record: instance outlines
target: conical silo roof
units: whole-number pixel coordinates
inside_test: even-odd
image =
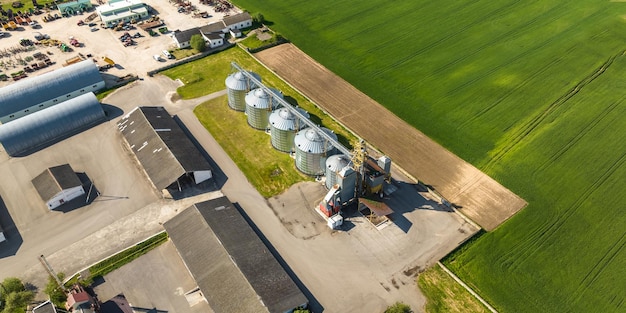
[[[255,87],[255,85],[249,81],[249,79],[241,72],[237,72],[229,75],[226,79],[225,83],[227,88],[234,90],[247,90]],[[253,72],[248,72],[258,80],[261,81],[261,76]]]
[[[270,115],[269,120],[270,125],[280,130],[286,130],[290,131],[297,130],[301,129],[305,125],[304,122],[296,123],[297,117],[288,109],[283,107],[275,111]],[[301,114],[308,118],[309,118],[309,114],[304,109],[300,108],[296,108]]]
[[[252,90],[246,94],[245,101],[247,105],[255,108],[264,109],[277,106],[277,102],[274,97],[278,97],[282,99],[283,97],[282,93],[278,89],[270,88],[273,94],[273,95],[268,94],[264,89],[258,88]]]
[[[351,161],[350,158],[345,155],[341,154],[337,154],[329,157],[326,160],[326,166],[329,171],[334,172],[338,172],[350,164]]]
[[[295,146],[299,149],[304,152],[310,153],[319,154],[327,152],[332,149],[332,145],[320,134],[314,129],[310,128],[307,128],[297,133],[294,139]],[[330,130],[326,128],[321,128],[321,130],[325,132],[331,136],[335,139],[338,137]]]

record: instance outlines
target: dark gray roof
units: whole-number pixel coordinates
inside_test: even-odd
[[[196,34],[200,35],[200,32],[198,27],[197,27],[189,29],[175,32],[174,35],[175,38],[178,43],[181,43],[190,41],[192,36]]]
[[[93,61],[88,59],[78,63],[65,67],[37,76],[19,81],[0,89],[0,116],[5,116],[17,112],[46,101],[101,82],[103,81],[97,67]]]
[[[48,300],[33,308],[32,312],[35,313],[57,313],[57,312],[53,304]]]
[[[209,163],[178,124],[163,107],[138,107],[122,118],[118,124],[120,131],[155,186],[160,190],[166,188],[184,174],[196,171],[208,171],[212,170]]]
[[[223,31],[226,27],[226,26],[223,21],[219,21],[217,22],[211,23],[200,27],[200,31],[205,34],[214,33],[223,33]]]
[[[205,34],[206,37],[211,40],[215,40],[222,39],[222,36],[218,33],[209,33]]]
[[[9,155],[14,156],[37,149],[47,144],[52,143],[66,136],[93,125],[97,124],[105,119],[105,115],[101,105],[93,93],[87,93],[63,102],[59,104],[31,114],[5,124],[0,125],[0,141]]]
[[[47,201],[63,190],[68,189],[82,185],[80,179],[68,163],[61,165],[49,168],[33,179],[32,182],[41,197],[45,201]]]
[[[250,20],[252,20],[252,18],[248,12],[244,12],[230,16],[224,17],[223,20],[224,24],[228,26],[245,21]]]
[[[269,312],[278,312],[282,313],[309,302],[229,199],[224,197],[195,204],[188,208],[163,225],[202,292],[215,312],[261,312],[258,308],[261,302]]]

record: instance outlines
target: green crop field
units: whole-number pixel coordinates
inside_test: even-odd
[[[468,1],[379,0],[359,1],[234,0],[237,4],[253,13],[261,12],[274,30],[278,31],[308,54],[438,142],[493,177],[528,201],[529,206],[493,232],[485,234],[447,259],[445,263],[501,312],[624,312],[626,289],[626,215],[621,211],[626,199],[626,151],[621,144],[626,138],[626,57],[621,55],[626,48],[626,3],[607,1],[522,1],[518,0]]]

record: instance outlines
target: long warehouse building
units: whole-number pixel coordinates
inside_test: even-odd
[[[62,139],[94,126],[105,120],[106,116],[102,106],[94,94],[90,92],[63,102],[62,103],[31,114],[9,123],[0,125],[0,140],[6,152],[11,156],[22,156],[38,149],[57,142]]]
[[[212,177],[212,167],[206,159],[179,125],[163,107],[137,107],[121,119],[118,124],[119,130],[136,158],[155,187],[160,191],[176,183],[185,177],[189,178],[196,184],[206,181]]]
[[[244,313],[259,313],[263,312],[278,313],[290,312],[294,309],[307,306],[308,300],[235,206],[226,196],[198,203],[186,209],[165,223],[164,226],[174,245],[201,292],[215,313],[239,312]]]
[[[37,76],[19,81],[0,89],[0,123],[4,124],[36,112],[59,104],[68,100],[87,93],[95,92],[105,87],[105,83],[96,65],[92,60],[88,59],[72,65]]]

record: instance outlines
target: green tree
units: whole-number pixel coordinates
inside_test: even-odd
[[[18,278],[10,277],[3,280],[2,285],[0,288],[0,305],[1,313],[12,313],[25,312],[26,306],[34,299],[35,295],[33,291],[27,290],[22,282]]]
[[[252,16],[252,18],[254,23],[263,24],[265,21],[265,19],[262,13],[257,13]]]
[[[206,46],[206,44],[202,36],[198,34],[196,34],[192,36],[190,40],[190,46],[194,49],[200,52],[202,52],[205,50]]]
[[[55,306],[59,307],[63,307],[67,297],[65,293],[61,287],[59,287],[56,281],[53,276],[49,276],[48,281],[44,290],[44,292],[49,296],[51,301]],[[57,273],[58,279],[62,281],[65,277],[64,273]]]
[[[410,307],[410,306],[401,302],[396,302],[396,303],[388,307],[387,308],[384,312],[385,313],[411,313],[413,312]]]

